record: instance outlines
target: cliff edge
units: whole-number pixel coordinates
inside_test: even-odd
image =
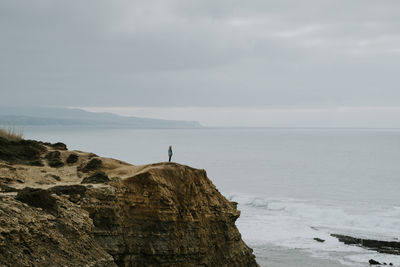
[[[235,223],[240,214],[236,207],[236,203],[228,201],[215,187],[204,171],[174,163],[160,163],[142,166],[135,166],[121,161],[100,157],[94,154],[78,151],[69,151],[63,143],[52,144],[33,141],[10,141],[0,137],[0,266],[221,266],[258,266],[251,249],[242,240]]]

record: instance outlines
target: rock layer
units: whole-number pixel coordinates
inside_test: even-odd
[[[87,212],[70,202],[57,197],[52,197],[53,201],[52,206],[57,209],[51,213],[39,207],[34,207],[17,200],[10,196],[0,196],[0,266],[96,266],[100,267],[117,266],[112,258],[95,240],[93,236],[93,225]]]
[[[88,189],[81,201],[81,207],[88,211],[95,225],[94,235],[99,244],[112,255],[119,266],[257,266],[251,251],[241,239],[241,236],[235,225],[235,221],[240,215],[236,208],[236,203],[229,202],[226,198],[221,195],[206,175],[205,170],[199,170],[176,164],[165,164],[149,165],[132,177],[114,181],[110,186]]]

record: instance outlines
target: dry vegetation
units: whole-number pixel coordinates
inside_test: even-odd
[[[10,127],[6,129],[1,129],[0,127],[0,137],[4,138],[11,141],[18,141],[23,139],[23,133],[22,129],[17,129],[14,127]]]

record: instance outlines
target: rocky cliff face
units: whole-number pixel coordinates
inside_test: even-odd
[[[40,144],[45,148],[39,147],[40,156],[35,157],[35,164],[44,166],[30,166],[5,160],[0,161],[0,209],[0,265],[9,266],[98,266],[258,266],[252,251],[242,240],[234,223],[240,214],[235,203],[229,201],[219,193],[204,171],[173,163],[162,163],[143,166],[135,166],[112,159],[101,158],[93,154],[68,150],[46,144]]]
[[[51,196],[45,200],[54,201],[51,205],[54,210],[44,209],[40,207],[31,206],[10,196],[0,196],[0,266],[107,266],[116,266],[111,255],[106,252],[95,240],[93,234],[93,225],[89,217],[89,214],[76,205],[59,197]],[[32,194],[31,197],[40,199],[40,195]],[[41,195],[46,193],[42,191]]]

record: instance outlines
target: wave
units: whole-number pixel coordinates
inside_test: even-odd
[[[400,207],[381,207],[377,205],[359,205],[355,203],[338,203],[310,200],[269,198],[262,196],[255,196],[239,194],[235,194],[228,197],[231,201],[239,202],[238,208],[243,212],[237,224],[245,240],[252,246],[260,248],[264,245],[273,245],[293,249],[303,249],[318,257],[333,257],[337,259],[339,253],[343,262],[352,265],[356,263],[367,262],[372,254],[376,259],[400,265],[400,256],[392,255],[383,255],[355,246],[350,246],[339,242],[332,234],[349,234],[353,236],[367,237],[379,240],[398,240],[400,236]],[[318,237],[326,242],[320,243],[313,239]]]

